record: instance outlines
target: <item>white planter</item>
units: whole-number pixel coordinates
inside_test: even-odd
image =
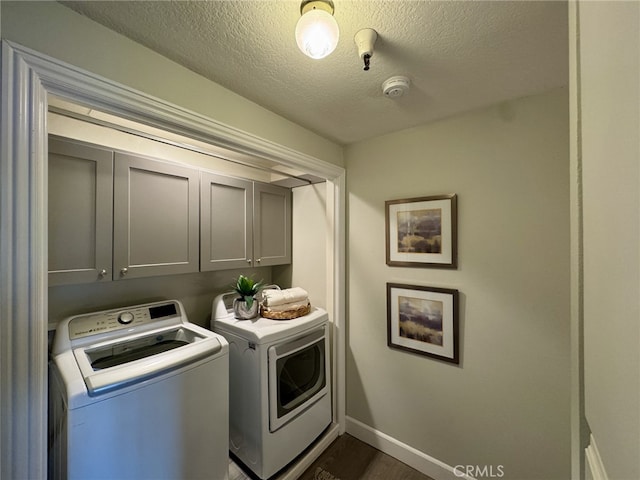
[[[251,308],[247,308],[247,304],[246,301],[236,298],[233,303],[234,318],[243,320],[256,318],[258,315],[258,301],[254,300],[252,304]]]

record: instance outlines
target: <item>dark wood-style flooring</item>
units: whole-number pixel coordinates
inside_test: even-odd
[[[388,455],[376,449],[348,434],[344,434],[336,439],[310,467],[301,476],[299,480],[434,480]]]

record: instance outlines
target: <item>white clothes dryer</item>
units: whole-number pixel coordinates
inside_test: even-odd
[[[230,451],[247,467],[263,480],[271,477],[291,462],[320,436],[332,421],[331,402],[330,348],[328,314],[320,308],[313,308],[308,315],[290,320],[274,320],[260,317],[252,320],[235,320],[229,299],[232,294],[223,294],[214,299],[212,313],[212,329],[226,338],[229,343],[230,385]]]
[[[173,300],[75,316],[62,321],[56,329],[50,367],[49,443],[49,478],[74,480],[103,479],[171,479],[175,480],[192,479],[227,480],[228,474],[228,344],[223,337],[189,322],[180,302]]]

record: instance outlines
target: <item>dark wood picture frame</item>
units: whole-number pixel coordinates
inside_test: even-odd
[[[392,283],[387,283],[387,343],[390,348],[411,352],[455,364],[459,364],[459,327],[458,310],[459,294],[458,290],[442,288]]]
[[[386,248],[386,264],[390,266],[433,268],[457,268],[457,194],[452,194],[407,199],[389,200],[385,202]]]

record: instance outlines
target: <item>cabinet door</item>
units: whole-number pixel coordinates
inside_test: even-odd
[[[51,137],[49,141],[48,170],[48,255],[49,285],[58,285],[105,281],[111,280],[112,252],[113,162],[113,151],[85,145],[75,142]]]
[[[201,176],[201,270],[206,271],[241,268],[253,265],[252,238],[252,218],[253,214],[252,195],[252,182],[203,172]]]
[[[291,190],[284,188],[266,184],[254,183],[254,240],[253,245],[255,262],[256,266],[265,266],[285,264],[291,263]]]
[[[118,279],[197,272],[199,263],[199,210],[198,206],[199,176],[197,170],[122,153],[115,153],[114,201],[114,280]]]

